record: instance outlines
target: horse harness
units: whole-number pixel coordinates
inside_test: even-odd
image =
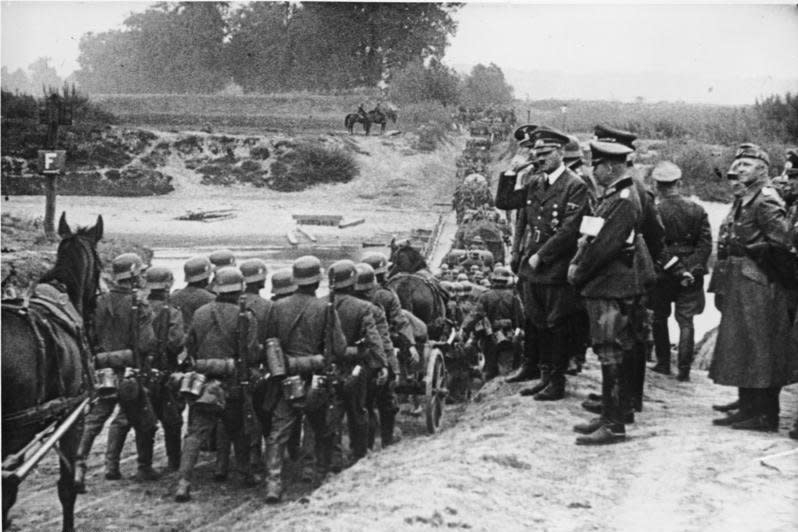
[[[16,428],[39,425],[55,420],[70,412],[88,396],[93,395],[95,377],[89,362],[91,354],[86,337],[83,319],[71,303],[66,293],[66,286],[56,281],[36,285],[30,298],[6,300],[2,302],[2,313],[10,312],[25,319],[33,334],[37,345],[37,405],[23,410],[2,415],[3,428],[12,425]],[[60,362],[66,350],[59,340],[65,333],[76,341],[79,350],[83,375],[83,388],[77,396],[65,397],[67,390],[62,378]],[[47,388],[48,380],[47,369],[48,344],[53,345],[55,349],[51,354],[55,359],[56,386],[58,395],[55,399],[47,400]]]

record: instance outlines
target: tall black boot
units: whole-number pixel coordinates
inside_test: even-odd
[[[520,392],[520,395],[525,396],[531,396],[536,394],[540,392],[548,386],[551,379],[551,371],[549,366],[540,366],[540,379],[537,383],[530,387],[522,389]]]
[[[551,369],[550,382],[542,391],[535,395],[535,400],[544,401],[550,401],[563,399],[565,395],[565,382],[569,356],[571,349],[567,326],[561,325],[552,329],[551,334]]]
[[[164,427],[164,439],[168,463],[168,468],[173,471],[177,471],[179,469],[181,456],[181,425]]]
[[[522,382],[539,379],[541,375],[539,364],[538,342],[539,332],[533,327],[527,324],[523,347],[523,359],[519,368],[504,381],[509,383]]]
[[[155,434],[155,430],[136,430],[136,443],[138,458],[138,470],[135,478],[139,481],[150,481],[159,479],[161,475],[152,468],[154,442]]]
[[[689,323],[682,324],[680,328],[680,334],[678,350],[678,380],[683,381],[688,381],[691,367],[693,362],[694,354],[694,327],[692,321]]]
[[[576,445],[600,445],[616,443],[625,440],[624,413],[626,402],[621,364],[604,364],[602,368],[602,399],[604,404],[603,423],[594,431],[588,435],[577,437]]]
[[[643,394],[646,364],[645,346],[641,343],[635,343],[634,349],[625,354],[621,369],[624,387],[629,408],[641,413],[643,406]]]
[[[657,362],[651,370],[666,375],[670,375],[671,355],[671,348],[668,328],[667,319],[655,319],[652,324],[654,344]]]

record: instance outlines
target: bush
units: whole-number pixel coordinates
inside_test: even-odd
[[[437,122],[431,122],[421,126],[417,130],[417,139],[413,146],[416,149],[423,152],[430,152],[435,150],[446,137],[446,130],[444,126]]]
[[[276,161],[271,164],[269,185],[272,189],[280,191],[299,191],[320,183],[343,183],[349,181],[358,175],[359,170],[352,155],[340,149],[335,148],[331,149],[308,143],[299,143],[292,150],[281,153]]]

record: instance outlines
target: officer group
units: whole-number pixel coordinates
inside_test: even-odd
[[[379,438],[383,449],[398,440],[396,382],[411,375],[424,357],[427,325],[402,309],[397,295],[387,287],[388,258],[378,253],[365,254],[359,263],[343,259],[329,266],[330,294],[317,296],[323,273],[318,257],[296,258],[291,268],[271,272],[271,297],[262,297],[269,271],[265,262],[255,259],[239,262],[229,250],[185,262],[185,287],[172,292],[172,272],[157,265],[146,268],[136,254],[124,254],[113,260],[113,287],[98,298],[91,339],[97,361],[114,359],[113,353],[134,352],[133,360],[99,369],[101,394],[88,415],[78,451],[75,481],[85,487],[86,461],[94,440],[110,417],[104,475],[110,480],[121,478],[119,462],[127,433],[134,429],[138,463],[137,478],[144,481],[160,477],[152,466],[156,426],[162,425],[169,470],[177,471],[176,502],[190,501],[194,470],[202,449],[216,452],[214,479],[222,482],[235,472],[247,485],[260,485],[265,470],[265,501],[273,503],[282,499],[284,460],[305,460],[304,475],[316,483],[365,456]],[[676,379],[688,382],[695,349],[693,318],[705,309],[704,281],[713,244],[706,210],[682,194],[680,168],[664,161],[652,169],[657,192],[647,188],[633,163],[635,134],[599,125],[585,154],[576,138],[546,126],[525,125],[515,131],[519,152],[498,179],[495,208],[511,212],[512,242],[508,265],[486,260],[483,242],[472,238],[461,262],[441,266],[437,283],[447,300],[446,318],[453,343],[476,345],[484,355],[483,378],[497,378],[501,351],[512,351],[517,368],[506,382],[529,382],[519,393],[540,402],[566,398],[566,376],[580,372],[589,346],[601,362],[602,388],[581,404],[595,416],[575,426],[577,445],[603,445],[625,441],[627,428],[642,411],[646,369],[670,376],[673,360],[667,322],[673,310],[679,329],[676,352]],[[756,144],[741,144],[727,175],[735,200],[720,230],[716,263],[708,286],[722,315],[709,376],[718,384],[738,388],[738,401],[713,407],[727,414],[713,423],[739,430],[777,431],[779,426],[779,391],[798,377],[798,274],[798,150],[790,150],[782,176],[771,181],[769,155]],[[188,406],[188,428],[183,439],[183,411]],[[798,421],[789,436],[798,438]],[[646,368],[653,351],[657,363]]]

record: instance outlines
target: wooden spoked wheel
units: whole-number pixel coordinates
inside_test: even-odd
[[[425,410],[427,430],[431,434],[436,433],[440,428],[446,396],[448,393],[447,386],[448,378],[443,353],[437,348],[432,348],[429,353],[425,378],[426,389],[425,391],[426,401]]]

